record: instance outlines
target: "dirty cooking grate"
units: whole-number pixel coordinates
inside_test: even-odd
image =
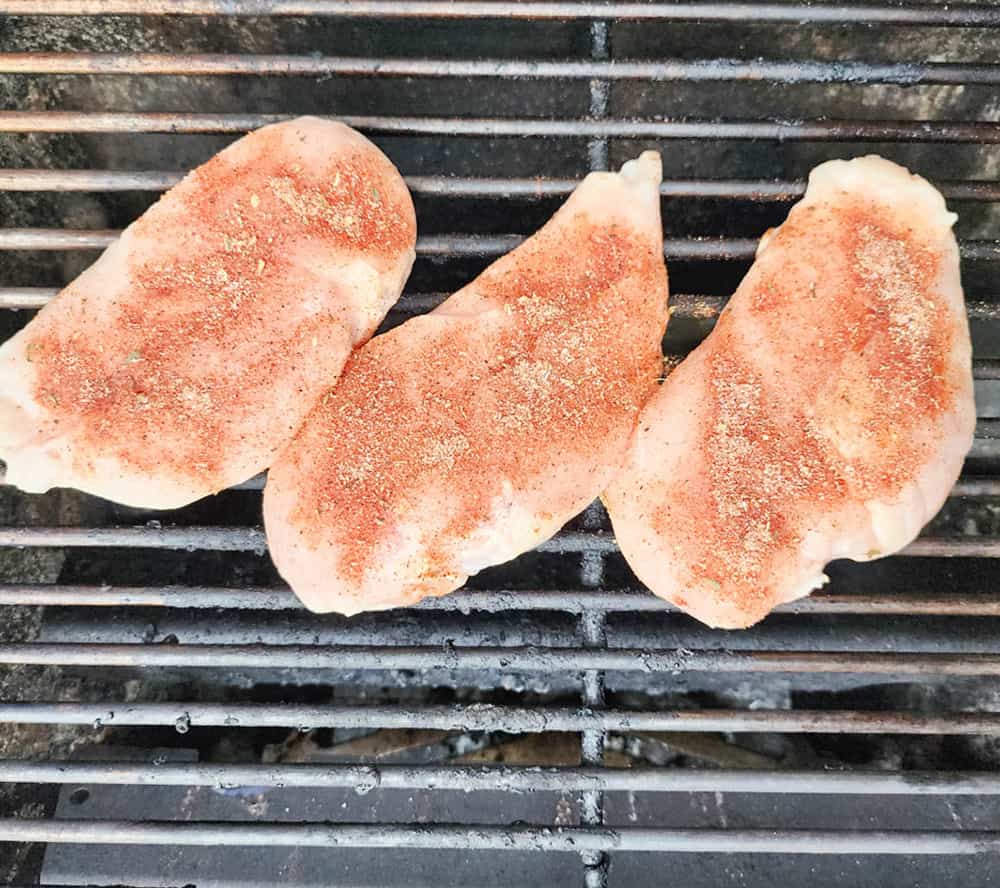
[[[428,309],[541,224],[588,170],[614,167],[646,146],[664,152],[663,218],[675,310],[665,349],[681,355],[705,335],[751,260],[760,232],[782,220],[810,168],[826,158],[878,151],[933,179],[956,209],[974,346],[978,428],[965,471],[941,515],[903,555],[867,565],[834,564],[830,586],[743,634],[712,633],[641,590],[619,555],[597,503],[537,551],[472,579],[467,590],[402,611],[346,619],[308,615],[275,576],[259,526],[261,477],[168,515],[129,509],[64,490],[33,497],[0,487],[0,881],[10,884],[156,886],[506,884],[660,885],[663,871],[685,886],[857,883],[878,886],[988,881],[1000,843],[1000,633],[1000,191],[999,4],[444,2],[440,0],[0,0],[0,292],[0,335],[11,335],[178,177],[247,129],[303,112],[337,116],[373,136],[408,178],[422,230],[412,282],[386,326]]]

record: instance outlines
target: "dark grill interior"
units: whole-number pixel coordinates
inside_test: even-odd
[[[714,886],[837,885],[990,884],[1000,843],[1000,629],[1000,102],[1000,5],[498,2],[279,0],[0,0],[0,335],[11,335],[180,175],[250,128],[295,113],[334,115],[369,133],[407,176],[418,210],[420,254],[406,293],[385,326],[426,310],[544,222],[587,170],[616,166],[650,146],[664,154],[663,228],[675,310],[664,350],[680,356],[704,336],[751,261],[757,237],[783,219],[812,165],[876,151],[932,179],[956,211],[974,348],[979,427],[964,473],[942,513],[903,555],[866,565],[834,563],[829,587],[742,634],[710,631],[641,590],[620,556],[597,504],[537,551],[473,578],[466,591],[407,610],[347,619],[307,614],[277,578],[259,528],[262,478],[170,514],[130,509],[64,490],[34,497],[0,486],[0,881],[9,884],[136,886],[589,884]]]

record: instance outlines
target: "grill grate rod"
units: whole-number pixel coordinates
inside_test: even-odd
[[[570,674],[600,672],[675,674],[697,672],[766,674],[774,673],[915,676],[1000,676],[1000,655],[981,653],[862,653],[851,651],[788,651],[668,650],[598,647],[591,641],[585,647],[552,647],[518,646],[502,647],[358,645],[174,644],[29,643],[0,645],[0,665],[55,665],[110,668],[139,667],[330,670],[472,670]],[[599,699],[585,699],[587,707],[599,705],[603,695],[590,695]]]
[[[37,0],[1,0],[0,14],[89,15],[131,14],[146,15],[316,15],[358,18],[512,18],[532,20],[565,20],[579,18],[607,20],[747,22],[802,24],[869,24],[986,27],[1000,25],[1000,10],[969,4],[930,5],[926,4],[844,4],[725,2],[638,3],[634,2],[513,2],[501,0],[309,0],[149,0],[48,0],[41,6]]]
[[[674,120],[422,117],[344,115],[331,118],[367,132],[387,134],[498,137],[541,137],[744,140],[813,141],[946,142],[985,144],[1000,144],[1000,121],[973,121],[788,120],[727,122]],[[156,112],[1,111],[0,132],[39,133],[129,133],[152,132],[177,133],[242,133],[272,123],[293,119],[295,114]]]
[[[458,826],[439,824],[308,824],[254,823],[87,821],[1,818],[0,841],[56,843],[250,847],[273,846],[488,850],[569,852],[647,851],[674,852],[936,855],[984,854],[1000,852],[1000,832],[895,831],[743,830],[582,827],[556,828],[541,826]]]
[[[583,648],[598,649],[606,647],[606,615],[602,610],[592,609],[580,613],[578,620],[578,635]],[[602,709],[605,704],[605,674],[597,669],[588,669],[582,673],[581,698],[583,705],[591,709]],[[590,851],[581,854],[584,870],[584,888],[606,888],[609,859],[606,854]],[[602,585],[605,571],[605,555],[600,552],[586,552],[580,558],[580,584],[582,588],[597,588]],[[600,766],[604,760],[605,731],[590,729],[580,735],[581,763],[586,766]],[[605,805],[603,791],[589,790],[582,793],[580,800],[580,820],[584,826],[603,826]],[[608,116],[610,97],[610,81],[604,77],[589,80],[589,117],[601,121]],[[594,20],[590,25],[590,59],[606,68],[610,53],[608,22]],[[590,171],[606,171],[609,167],[609,139],[596,137],[587,144],[587,157]],[[593,503],[582,515],[583,527],[600,528],[601,518]]]
[[[673,316],[703,320],[711,320],[717,317],[729,299],[725,297],[702,294],[681,294],[671,294],[670,300]],[[61,291],[58,287],[0,287],[0,309],[29,310],[40,309]],[[441,293],[409,293],[403,295],[391,311],[417,313],[429,311],[438,306],[449,294]],[[970,320],[989,321],[1000,319],[1000,298],[966,299],[967,314]],[[985,364],[981,358],[975,368],[980,374]],[[251,489],[249,481],[239,486],[244,489]],[[971,495],[967,493],[957,493],[954,495]],[[262,481],[256,486],[263,487]]]
[[[0,191],[82,191],[86,192],[141,191],[162,191],[174,186],[184,177],[185,171],[154,170],[138,171],[117,170],[21,169],[0,169]],[[405,180],[410,190],[417,195],[486,198],[530,198],[561,197],[570,194],[581,182],[575,178],[539,178],[428,176],[406,176]],[[804,195],[805,182],[785,180],[673,179],[660,184],[661,195],[667,197],[735,199],[759,202],[792,201]],[[936,181],[936,186],[947,199],[970,201],[1000,201],[1000,182],[980,180]]]
[[[122,233],[118,230],[78,230],[74,229],[2,228],[0,232],[0,250],[86,250],[103,249],[111,245]],[[425,236],[417,239],[416,249],[418,256],[433,257],[499,256],[508,253],[526,239],[521,235],[485,235],[452,234]],[[667,239],[664,243],[664,252],[669,258],[703,260],[752,260],[758,243],[757,239],[718,238],[701,238]],[[1000,261],[1000,245],[987,241],[966,241],[963,245],[963,255],[967,258],[980,258]]]
[[[64,607],[121,606],[191,609],[300,610],[304,607],[289,589],[270,587],[190,587],[168,586],[127,587],[0,584],[0,605],[35,605]],[[409,609],[419,611],[496,612],[545,610],[578,613],[590,611],[646,613],[678,612],[671,604],[643,590],[598,591],[594,590],[464,590],[448,596],[426,599]],[[903,591],[868,594],[841,594],[819,591],[808,597],[777,606],[776,612],[797,614],[926,615],[972,617],[1000,616],[1000,595],[942,593],[932,596],[917,595]]]
[[[0,703],[0,723],[89,725],[97,729],[104,727],[176,726],[182,733],[193,727],[297,727],[304,732],[316,728],[424,728],[452,731],[500,731],[518,733],[603,731],[628,732],[671,731],[701,733],[737,732],[938,735],[1000,735],[1000,712],[950,712],[942,714],[846,710],[674,710],[652,711],[555,707],[516,707],[485,704],[410,706],[404,704],[359,706],[330,704],[317,706],[291,704],[121,703],[107,701],[100,703]]]
[[[121,234],[120,230],[23,228],[1,228],[0,233],[0,250],[82,250],[103,249],[111,245]],[[525,236],[516,234],[498,235],[451,234],[426,236],[417,239],[416,249],[418,256],[431,257],[499,256],[507,253],[524,241]],[[669,238],[664,241],[664,255],[674,260],[748,261],[753,259],[759,242],[756,238],[691,237],[687,238]],[[1000,261],[1000,241],[978,240],[962,240],[959,245],[962,258],[969,261]]]
[[[342,788],[373,785],[383,790],[400,789],[525,792],[539,791],[670,792],[727,792],[759,794],[946,796],[979,795],[1000,796],[1000,776],[993,772],[851,771],[780,771],[719,769],[613,768],[492,767],[328,764],[320,765],[296,764],[257,765],[188,763],[178,764],[0,760],[0,783],[237,787],[244,786]]]
[[[198,551],[253,551],[263,555],[267,550],[263,531],[260,527],[220,526],[189,526],[159,527],[149,525],[136,527],[52,527],[18,526],[0,527],[0,546],[69,547],[109,546],[129,548],[147,548]],[[970,536],[955,537],[920,537],[899,554],[921,557],[1000,557],[1000,538]],[[565,531],[537,546],[535,551],[556,553],[619,552],[612,535],[598,532]]]
[[[959,478],[949,493],[949,497],[1000,496],[1000,478],[988,476],[969,476]],[[1000,361],[996,359],[978,359],[973,362],[974,378],[982,380],[991,380],[1000,378]],[[676,306],[677,299],[710,300],[714,297],[686,297],[682,296],[671,296],[673,304],[673,316],[679,317],[705,319],[717,316],[718,311],[707,315],[700,310]],[[230,488],[234,490],[263,490],[267,474],[263,473]],[[978,315],[970,309],[969,314],[970,319],[977,319]]]
[[[1000,83],[1000,65],[984,64],[928,63],[897,63],[749,60],[725,58],[698,60],[612,61],[605,59],[552,61],[493,59],[424,59],[252,54],[92,53],[0,53],[0,73],[46,75],[278,75],[297,76],[312,75],[540,79],[580,79],[711,82],[744,80],[757,82],[921,85],[994,85]]]

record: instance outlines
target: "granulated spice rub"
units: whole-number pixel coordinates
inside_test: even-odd
[[[131,226],[111,248],[0,352],[0,415],[8,420],[0,431],[0,455],[9,462],[8,480],[35,491],[66,484],[130,504],[151,507],[174,507],[235,483],[265,468],[318,398],[336,378],[352,347],[368,338],[399,293],[414,257],[415,220],[409,195],[396,169],[368,140],[341,124],[307,118],[265,128],[237,142],[196,170]]]
[[[777,604],[804,595],[824,582],[823,566],[837,556],[865,560],[902,549],[938,509],[958,475],[974,429],[969,335],[959,281],[957,249],[943,200],[926,182],[877,157],[825,164],[813,172],[807,194],[778,230],[768,234],[753,266],[708,339],[670,377],[645,408],[626,467],[605,495],[621,549],[640,578],[654,591],[711,625],[735,627],[755,623]]]
[[[650,153],[626,166],[622,173],[592,175],[542,230],[432,312],[371,341],[352,357],[338,386],[323,400],[270,473],[265,496],[265,519],[272,556],[282,573],[309,608],[346,613],[401,605],[456,589],[470,573],[514,557],[547,538],[595,497],[620,463],[640,409],[660,373],[660,344],[666,321],[667,290],[659,216],[659,157]]]

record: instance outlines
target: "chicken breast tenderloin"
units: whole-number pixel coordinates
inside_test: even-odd
[[[270,552],[280,572],[310,609],[348,614],[405,605],[458,588],[471,573],[508,560],[544,541],[597,496],[620,465],[641,407],[660,373],[660,344],[667,318],[667,287],[659,212],[660,155],[649,151],[617,173],[591,173],[544,228],[433,311],[371,341],[352,356],[339,385],[326,396],[270,471],[263,501]]]
[[[636,574],[651,590],[711,626],[733,628],[753,625],[778,604],[804,596],[825,582],[824,567],[831,559],[871,560],[903,549],[943,504],[971,444],[975,422],[969,333],[960,282],[958,249],[951,228],[956,218],[928,182],[879,157],[825,163],[813,170],[805,196],[782,226],[762,239],[756,261],[722,315],[714,332],[673,372],[645,408],[625,468],[607,489],[605,499],[621,549]]]
[[[175,508],[241,481],[266,468],[340,372],[353,346],[368,339],[401,291],[415,256],[415,215],[409,193],[397,170],[372,143],[345,125],[312,117],[266,127],[242,138],[190,174],[125,231],[111,247],[0,350],[0,458],[7,462],[6,481],[33,493],[66,485],[135,507]]]

